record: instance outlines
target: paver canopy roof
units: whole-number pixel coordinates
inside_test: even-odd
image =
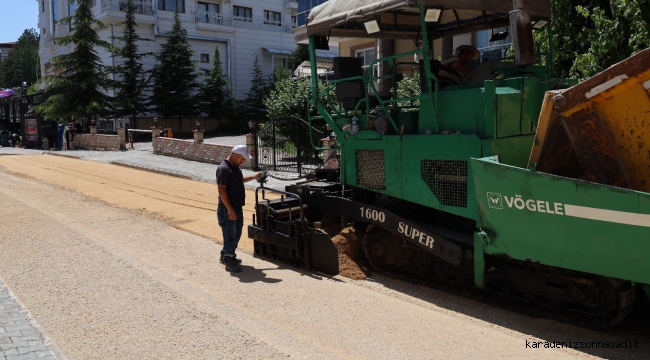
[[[307,35],[317,34],[338,37],[368,37],[364,30],[363,20],[374,18],[380,20],[382,32],[369,36],[375,38],[410,38],[419,31],[419,15],[418,4],[427,7],[443,9],[440,21],[436,24],[428,23],[432,30],[436,33],[438,37],[508,25],[508,13],[514,9],[512,0],[330,0],[310,10],[307,20]],[[550,0],[523,0],[525,8],[529,10],[533,20],[550,18]]]

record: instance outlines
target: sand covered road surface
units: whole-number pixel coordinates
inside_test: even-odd
[[[0,248],[0,274],[68,359],[281,359],[292,358],[319,359],[482,359],[649,358],[650,346],[646,341],[636,349],[539,349],[528,347],[535,341],[645,341],[637,337],[583,329],[553,321],[531,318],[430,289],[374,275],[367,280],[355,281],[340,277],[329,278],[252,257],[242,250],[239,255],[243,261],[243,273],[228,274],[218,262],[220,233],[216,220],[216,185],[122,167],[47,155],[24,156],[0,156],[0,215],[2,220]],[[250,250],[253,246],[243,235],[242,248]],[[250,205],[245,212],[249,223],[252,209]]]

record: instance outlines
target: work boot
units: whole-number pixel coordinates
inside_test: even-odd
[[[225,269],[230,272],[241,272],[242,270],[236,258],[229,256],[224,258]]]
[[[224,262],[224,254],[222,253],[220,254],[220,258],[219,262],[223,264]],[[235,257],[237,256],[235,255],[232,257],[235,258],[235,259],[239,265],[240,264],[242,263],[242,260]]]

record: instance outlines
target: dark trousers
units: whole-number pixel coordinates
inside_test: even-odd
[[[243,224],[243,211],[241,207],[235,210],[237,217],[235,221],[228,219],[228,211],[225,207],[219,206],[217,210],[218,223],[222,230],[223,238],[223,248],[220,252],[225,256],[235,256],[235,251],[238,245],[238,243],[242,234]]]

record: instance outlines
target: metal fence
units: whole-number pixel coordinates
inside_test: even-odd
[[[300,175],[308,173],[323,165],[322,152],[315,150],[311,144],[310,135],[311,130],[313,138],[317,141],[323,138],[324,131],[309,126],[308,122],[295,118],[290,118],[281,120],[270,120],[266,123],[261,125],[257,135],[257,142],[258,164],[259,168],[263,170],[267,170],[291,172],[295,172]]]

